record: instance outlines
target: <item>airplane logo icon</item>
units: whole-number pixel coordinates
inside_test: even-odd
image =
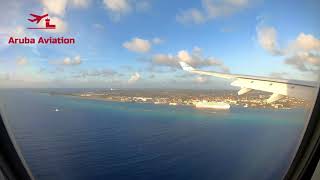
[[[27,19],[31,22],[35,22],[35,20],[37,25],[43,18],[44,18],[48,16],[48,14],[43,15],[41,16],[33,14],[29,14],[35,18],[33,19]]]
[[[33,22],[37,24],[44,18],[49,16],[48,15],[48,14],[41,15],[31,14],[33,13],[29,14],[33,17],[33,19],[29,18],[28,21]],[[31,27],[27,29],[55,29],[56,27],[55,25],[51,24],[50,23],[50,19],[48,18],[46,18],[45,21],[46,22],[45,27]]]

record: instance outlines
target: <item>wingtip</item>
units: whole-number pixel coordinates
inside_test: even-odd
[[[187,71],[191,71],[195,70],[193,67],[186,63],[182,61],[179,62],[179,63],[183,70]]]

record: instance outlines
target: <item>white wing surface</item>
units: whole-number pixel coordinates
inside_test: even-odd
[[[255,76],[251,76],[241,75],[222,73],[207,71],[203,71],[195,69],[186,63],[184,62],[179,62],[183,70],[193,73],[204,75],[213,76],[221,78],[230,79],[234,81],[230,85],[235,86],[242,88],[238,92],[238,96],[249,92],[253,90],[258,90],[273,93],[267,101],[269,103],[271,103],[281,99],[282,98],[287,96],[289,97],[293,97],[308,100],[312,100],[317,89],[317,86],[315,82],[303,81],[290,80],[282,79],[275,79]]]

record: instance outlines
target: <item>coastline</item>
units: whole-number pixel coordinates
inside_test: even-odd
[[[221,109],[211,108],[198,108],[193,104],[182,104],[170,105],[170,103],[157,103],[150,101],[143,102],[141,101],[119,101],[121,100],[107,98],[95,96],[82,96],[75,94],[56,94],[46,93],[49,94],[51,96],[62,96],[80,99],[87,100],[94,100],[108,102],[128,103],[137,104],[148,104],[164,106],[183,107],[190,107],[199,110],[214,110],[216,111]],[[254,109],[261,109],[278,110],[282,110],[299,109],[299,107],[287,108],[280,108],[266,107],[252,106],[254,107],[248,106],[250,107],[245,107],[241,105],[230,105],[230,109],[233,107],[237,107],[247,109],[245,108]],[[224,111],[228,111],[226,110],[221,110]]]

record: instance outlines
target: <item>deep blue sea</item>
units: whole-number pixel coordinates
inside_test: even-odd
[[[75,97],[59,96],[27,91],[1,90],[0,95],[0,103],[5,104],[6,116],[8,120],[27,163],[36,179],[45,180],[105,180],[109,179],[124,180],[130,179],[149,180],[162,180],[167,179],[192,180],[277,180],[283,177],[293,157],[304,129],[306,112],[302,109],[280,110],[233,107],[227,112],[197,110],[191,107],[177,107],[162,105],[126,103],[80,99]],[[55,112],[56,107],[61,111]]]

